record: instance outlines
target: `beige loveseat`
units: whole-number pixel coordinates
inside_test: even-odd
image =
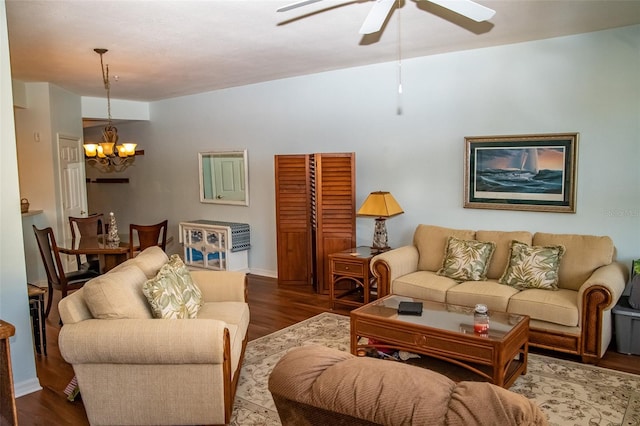
[[[59,347],[63,358],[73,366],[89,421],[93,425],[155,425],[224,424],[230,421],[238,379],[247,341],[249,310],[246,300],[246,278],[243,272],[192,271],[190,275],[201,292],[203,302],[195,319],[155,319],[142,289],[144,283],[155,276],[168,259],[160,247],[151,247],[103,275],[90,281],[81,289],[63,299],[59,305],[63,326],[59,335]]]
[[[453,229],[419,224],[414,234],[413,244],[385,252],[372,259],[371,270],[377,278],[380,294],[390,293],[429,300],[467,306],[483,303],[491,310],[528,315],[530,319],[530,344],[534,346],[579,355],[584,362],[596,362],[606,351],[612,336],[611,310],[623,292],[627,276],[626,268],[614,260],[615,251],[612,240],[608,237],[570,234],[532,233],[525,231],[480,231]],[[559,263],[557,290],[535,288],[521,289],[498,282],[512,262],[511,244],[514,240],[530,246],[562,247],[564,252]],[[459,281],[437,273],[442,267],[450,237],[462,241],[494,242],[495,248],[486,269],[486,278],[472,281]]]
[[[548,425],[546,416],[534,402],[523,396],[486,382],[456,382],[434,371],[401,363],[367,357],[357,357],[348,353],[321,346],[311,345],[293,349],[283,356],[270,374],[268,386],[284,426],[322,426],[425,425],[434,426],[517,425],[521,426]]]

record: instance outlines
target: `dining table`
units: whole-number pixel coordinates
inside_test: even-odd
[[[79,236],[67,239],[58,243],[58,248],[59,252],[70,255],[98,255],[101,273],[105,273],[119,264],[127,260],[130,253],[129,234],[122,234],[119,242],[110,242],[106,241],[106,235],[90,236]]]
[[[100,273],[104,274],[129,258],[130,250],[129,234],[119,234],[120,242],[112,242],[106,241],[106,235],[90,236],[78,236],[66,239],[58,243],[58,249],[60,253],[71,255],[98,255],[100,267]],[[134,236],[134,250],[139,250],[138,243],[136,236]],[[172,243],[173,237],[167,237],[167,247]]]

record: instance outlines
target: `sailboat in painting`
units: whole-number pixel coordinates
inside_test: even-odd
[[[539,169],[539,148],[521,148],[519,149],[505,149],[481,151],[479,155],[483,154],[488,158],[478,158],[478,165],[497,165],[497,167],[489,167],[479,168],[476,172],[476,191],[522,193],[562,193],[563,174],[561,170]]]
[[[531,173],[535,175],[539,172],[538,165],[538,153],[537,148],[529,148],[523,150],[521,158],[520,167],[520,172]]]

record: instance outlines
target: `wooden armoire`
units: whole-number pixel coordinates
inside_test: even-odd
[[[318,153],[309,154],[275,155],[276,221],[278,281],[280,285],[310,285],[319,293],[328,294],[330,280],[328,258],[329,254],[355,247],[356,242],[355,213],[355,153]]]

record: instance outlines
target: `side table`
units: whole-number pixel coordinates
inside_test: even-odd
[[[329,289],[329,294],[332,308],[338,303],[353,306],[360,306],[377,297],[375,285],[375,279],[370,272],[370,261],[378,252],[366,246],[349,249],[335,253],[329,254],[330,272],[331,277]]]
[[[32,284],[28,284],[28,294],[33,331],[34,343],[37,354],[42,354],[47,355],[46,328],[45,319],[44,297],[46,293],[46,290],[38,286]]]

